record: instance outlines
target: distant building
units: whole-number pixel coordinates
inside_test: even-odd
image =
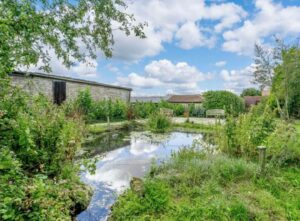
[[[114,100],[118,99],[123,100],[129,102],[132,89],[130,88],[123,87],[105,84],[99,83],[94,81],[90,81],[79,79],[54,75],[38,73],[14,72],[10,74],[12,80],[12,84],[19,87],[23,89],[32,95],[36,95],[41,93],[45,95],[55,103],[60,105],[63,101],[76,98],[78,94],[78,92],[86,88],[90,89],[93,100],[110,99]]]
[[[203,101],[203,97],[200,95],[172,95],[166,100],[170,103],[182,104],[186,106],[186,105],[191,104],[196,104],[200,105]]]
[[[245,104],[247,108],[252,107],[250,106],[256,105],[261,101],[262,97],[260,96],[244,96],[243,99],[244,97]]]
[[[141,96],[139,97],[131,97],[131,103],[144,102],[161,103],[159,102],[163,101],[167,100],[168,96]]]

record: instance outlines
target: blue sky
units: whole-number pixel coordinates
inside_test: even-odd
[[[256,42],[268,47],[272,46],[274,35],[284,39],[294,39],[300,35],[300,0],[239,0],[233,1],[217,0],[131,0],[128,3],[128,12],[133,13],[139,22],[147,22],[148,26],[144,29],[148,38],[142,40],[131,36],[127,37],[119,31],[114,32],[115,43],[113,47],[114,56],[109,59],[103,57],[100,51],[97,59],[89,62],[94,65],[78,64],[69,70],[65,69],[54,57],[52,62],[53,74],[58,74],[124,86],[133,88],[133,95],[164,95],[168,93],[177,94],[194,94],[209,90],[228,90],[238,93],[244,88],[251,87],[251,73],[253,69],[253,49]]]

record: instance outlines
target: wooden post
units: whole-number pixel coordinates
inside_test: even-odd
[[[257,148],[259,152],[259,158],[260,170],[261,174],[264,174],[265,170],[265,166],[266,154],[266,147],[264,146],[258,146]]]

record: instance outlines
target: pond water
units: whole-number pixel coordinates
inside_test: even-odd
[[[100,221],[107,220],[110,210],[111,205],[116,201],[118,195],[129,187],[129,183],[132,177],[143,177],[149,169],[153,161],[158,162],[164,160],[169,157],[172,152],[177,151],[184,146],[191,145],[195,139],[202,139],[204,135],[200,134],[177,132],[161,135],[153,134],[149,132],[125,132],[119,133],[101,135],[97,142],[88,146],[87,150],[91,158],[98,155],[102,156],[96,164],[96,170],[95,174],[91,174],[88,172],[81,174],[81,180],[85,183],[93,187],[94,193],[91,202],[87,209],[78,215],[77,220],[80,221]],[[105,153],[100,153],[104,151],[108,151]]]

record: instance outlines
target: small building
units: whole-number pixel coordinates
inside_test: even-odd
[[[247,96],[243,97],[245,102],[245,106],[248,108],[252,106],[256,105],[260,102],[262,97],[260,96]]]
[[[140,97],[131,97],[131,103],[136,103],[140,102],[141,103],[145,102],[160,103],[162,101],[164,101],[168,98],[164,96],[142,96]]]
[[[60,105],[63,101],[71,99],[75,99],[80,91],[86,88],[90,89],[92,97],[95,100],[110,99],[114,100],[119,99],[124,101],[129,102],[132,89],[130,88],[123,87],[105,84],[92,81],[85,80],[68,77],[47,74],[39,73],[32,73],[15,71],[10,74],[12,80],[12,84],[21,88],[27,92],[32,95],[37,95],[41,93],[45,95],[55,103]]]
[[[190,104],[196,104],[200,106],[201,105],[203,101],[203,97],[200,95],[172,95],[166,100],[170,103],[182,104],[186,106],[188,106]]]

